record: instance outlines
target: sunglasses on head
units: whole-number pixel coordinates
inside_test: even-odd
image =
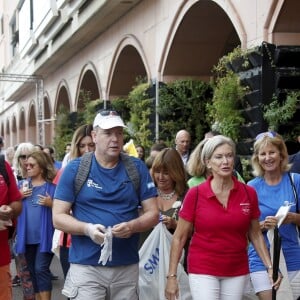
[[[24,160],[26,160],[28,157],[28,155],[19,155],[18,158]]]
[[[255,139],[255,141],[257,141],[265,137],[275,138],[277,135],[277,133],[273,131],[267,131],[269,132],[264,132],[257,135]]]
[[[97,113],[99,113],[103,116],[107,116],[111,115],[112,116],[119,116],[119,115],[116,111],[112,110],[101,110]]]

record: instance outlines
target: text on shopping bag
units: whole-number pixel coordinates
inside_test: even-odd
[[[153,254],[151,255],[150,256],[147,261],[144,265],[143,267],[146,272],[150,275],[154,273],[154,272],[159,266],[159,248],[156,248]]]

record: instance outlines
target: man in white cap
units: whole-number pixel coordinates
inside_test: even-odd
[[[158,223],[159,215],[156,200],[157,192],[145,164],[139,159],[131,157],[139,174],[140,180],[138,192],[136,190],[126,171],[126,167],[120,155],[123,145],[123,130],[125,126],[121,118],[116,111],[102,110],[96,116],[93,124],[94,130],[91,135],[96,146],[92,159],[88,178],[77,195],[74,190],[75,182],[74,182],[81,158],[75,159],[67,165],[61,177],[56,190],[53,208],[53,214],[54,226],[59,229],[72,234],[72,244],[70,250],[69,260],[71,264],[63,291],[66,296],[75,299],[125,299],[138,300],[138,264],[139,260],[138,249],[139,232],[147,231]],[[103,261],[102,256],[107,252],[111,252],[111,260]],[[143,209],[143,214],[139,217],[138,210],[140,204]],[[112,243],[108,242],[112,239]]]

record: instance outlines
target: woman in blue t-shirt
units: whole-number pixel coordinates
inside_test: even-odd
[[[299,203],[294,196],[292,182],[294,183],[296,193],[300,196],[300,174],[293,173],[289,177],[289,169],[287,148],[281,136],[274,132],[266,132],[258,135],[254,144],[254,152],[252,158],[252,164],[256,178],[247,183],[254,187],[257,192],[261,214],[260,219],[260,226],[268,245],[267,233],[269,229],[273,229],[278,224],[278,219],[275,215],[280,207],[287,204],[290,205],[290,210],[279,228],[279,232],[281,239],[283,253],[286,263],[290,283],[293,289],[293,283],[300,278],[300,254],[299,235],[296,227],[300,225]],[[251,244],[249,250],[249,258],[251,278],[254,289],[260,300],[272,299],[272,287],[266,268],[261,261]],[[297,299],[300,295],[298,287],[298,293],[294,288],[294,299]]]

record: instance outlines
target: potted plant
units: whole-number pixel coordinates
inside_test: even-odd
[[[231,52],[221,58],[216,66],[214,66],[213,71],[215,75],[215,82],[214,93],[212,102],[207,105],[209,120],[215,129],[219,131],[223,134],[231,137],[234,141],[238,141],[240,136],[240,128],[245,123],[245,119],[240,110],[251,105],[245,101],[245,96],[249,91],[249,87],[242,84],[240,75],[249,71],[245,71],[252,67],[250,61],[247,57],[248,50],[242,50],[239,46]],[[239,68],[237,65],[238,61],[240,64]],[[240,72],[238,74],[234,73],[238,71]]]
[[[220,59],[219,66],[223,65],[227,67],[229,69],[237,73],[248,70],[250,68],[252,68],[250,61],[247,56],[247,51],[240,48],[242,47],[238,46],[231,52],[224,56]]]
[[[258,105],[259,106],[254,106],[252,107],[250,106],[243,110],[242,111],[242,116],[246,119],[250,120],[252,123],[257,122],[261,113],[262,109],[262,107]]]
[[[279,125],[287,122],[291,120],[297,110],[298,106],[300,103],[300,91],[292,91],[288,92],[285,99],[280,101],[279,97],[274,96],[272,102],[264,106],[264,118],[268,123],[269,129],[274,131],[278,130]]]
[[[254,68],[259,67],[262,65],[262,53],[260,47],[256,47],[247,51],[247,57]]]
[[[243,99],[246,93],[247,88],[246,88],[241,85],[239,77],[232,71],[228,71],[224,77],[217,78],[212,101],[211,103],[207,105],[208,115],[209,118],[214,125],[215,129],[237,141],[239,137],[239,133],[241,125],[243,124],[245,120],[241,114],[240,110],[242,106]]]
[[[262,94],[261,90],[257,89],[259,90],[254,90],[250,91],[245,94],[245,99],[248,105],[251,106],[257,106],[261,104],[262,102]]]
[[[213,91],[211,84],[200,80],[186,78],[167,83],[160,89],[158,111],[160,123],[160,138],[165,141],[168,145],[172,145],[174,142],[174,137],[178,131],[184,127],[187,130],[191,133],[192,147],[195,147],[199,141],[209,129],[210,125],[206,119],[206,104],[211,102]]]

